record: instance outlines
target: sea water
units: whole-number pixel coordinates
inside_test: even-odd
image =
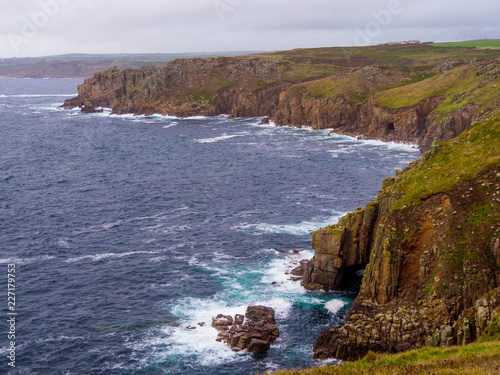
[[[96,115],[58,108],[66,98],[74,97],[79,79],[0,79],[0,268],[6,297],[8,264],[16,265],[16,368],[8,367],[7,300],[2,301],[0,372],[10,374],[253,374],[280,368],[298,368],[322,364],[312,359],[312,346],[321,331],[340,323],[355,296],[355,288],[340,293],[308,292],[287,274],[301,259],[312,258],[311,235],[314,230],[334,223],[345,213],[365,205],[377,195],[382,180],[420,155],[415,147],[330,135],[328,131],[259,125],[260,119],[230,119],[224,116],[180,119],[166,116],[114,116],[108,110]],[[229,347],[215,341],[217,333],[209,323],[216,314],[244,314],[247,306],[259,304],[275,308],[280,336],[266,356],[232,352]]]

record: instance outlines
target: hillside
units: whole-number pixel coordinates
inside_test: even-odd
[[[65,102],[65,107],[111,107],[116,114],[130,113],[150,115],[156,113],[179,116],[228,114],[235,117],[268,116],[279,125],[310,126],[316,129],[331,129],[337,133],[390,141],[419,143],[424,151],[429,148],[434,138],[444,141],[457,136],[472,123],[492,116],[498,109],[498,66],[500,50],[450,47],[437,47],[430,44],[353,48],[334,48],[306,49],[232,57],[177,59],[161,67],[146,67],[139,69],[111,69],[97,73],[79,86],[79,96]]]

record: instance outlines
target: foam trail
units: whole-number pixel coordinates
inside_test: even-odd
[[[0,259],[0,264],[14,263],[17,264],[25,264],[38,263],[38,262],[51,260],[56,258],[54,256],[50,256],[44,255],[46,256],[42,256],[30,258],[18,258]]]
[[[103,259],[114,258],[121,258],[139,254],[151,254],[155,255],[159,253],[155,251],[135,251],[137,252],[117,253],[104,253],[100,254],[88,255],[72,258],[65,260],[66,263],[71,263],[78,262],[86,260],[90,260],[91,262],[95,262],[99,261]]]
[[[334,213],[334,215],[330,217],[317,220],[304,221],[294,224],[269,224],[265,223],[255,224],[243,224],[235,227],[232,229],[241,230],[252,230],[258,233],[276,234],[305,235],[309,234],[321,227],[332,225],[337,223],[339,218],[346,214],[344,213]]]
[[[393,142],[387,142],[376,140],[360,140],[359,143],[360,141],[363,145],[372,146],[381,146],[396,150],[414,152],[419,150],[419,148],[418,144],[401,143]]]
[[[202,143],[200,144],[207,143],[214,143],[228,139],[232,139],[231,138],[243,136],[244,135],[225,135],[221,136],[212,138],[200,139],[194,140],[198,143]]]
[[[73,97],[77,95],[78,94],[26,94],[12,95],[8,95],[2,94],[1,93],[0,98],[27,98],[46,97]]]

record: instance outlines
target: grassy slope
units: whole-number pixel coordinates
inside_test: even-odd
[[[274,374],[283,375],[337,375],[364,374],[368,375],[409,374],[413,375],[428,374],[472,374],[476,375],[498,374],[500,370],[500,341],[487,342],[489,343],[473,344],[461,347],[443,348],[425,348],[395,355],[368,354],[364,359],[339,366],[328,366],[305,370],[298,370],[280,371]]]
[[[500,115],[497,116],[483,123],[472,126],[458,137],[439,146],[439,151],[434,155],[420,168],[414,168],[402,175],[401,179],[391,188],[403,193],[405,195],[395,203],[394,208],[398,209],[407,204],[418,203],[422,199],[430,196],[439,192],[448,192],[458,183],[472,178],[481,171],[500,166]]]
[[[478,48],[500,48],[500,40],[481,40],[477,41],[473,41],[455,42],[443,43],[439,43],[433,44],[440,47],[455,47]]]
[[[500,107],[500,100],[498,96],[498,86],[500,83],[500,78],[498,75],[498,69],[493,65],[484,71],[480,77],[475,67],[470,65],[466,65],[455,69],[451,70],[432,77],[419,82],[395,88],[380,92],[375,95],[375,101],[378,105],[389,108],[399,108],[413,105],[429,97],[444,96],[445,100],[435,111],[435,113],[444,116],[453,111],[461,108],[470,103],[480,104],[480,110],[491,112],[492,109]]]
[[[250,58],[257,59],[276,60],[279,74],[271,77],[266,81],[259,81],[254,77],[248,76],[247,89],[254,90],[261,88],[280,80],[298,83],[303,83],[313,97],[320,98],[329,98],[337,94],[341,94],[356,103],[364,100],[373,93],[367,89],[366,84],[356,71],[360,68],[372,65],[388,68],[401,78],[395,82],[391,82],[388,86],[381,84],[376,90],[385,90],[397,86],[404,86],[427,79],[436,75],[436,69],[447,62],[452,61],[459,63],[465,63],[475,59],[485,59],[495,57],[500,57],[500,51],[495,50],[448,47],[436,47],[430,44],[404,46],[382,46],[366,47],[298,49],[271,53],[265,53],[236,57],[229,64],[237,64],[241,60]],[[199,87],[200,92],[207,93],[213,93],[218,87],[212,86],[212,80],[208,80]],[[216,81],[225,77],[211,77]]]

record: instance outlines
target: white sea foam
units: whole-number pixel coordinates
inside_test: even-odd
[[[349,146],[369,146],[371,147],[378,146],[396,150],[413,152],[418,151],[419,147],[417,144],[404,143],[392,142],[388,142],[377,140],[363,139],[358,137],[354,137],[350,136],[337,134],[332,132],[331,131],[325,139],[333,140],[335,143],[349,141]]]
[[[194,330],[186,329],[186,326],[178,327],[165,327],[160,334],[155,334],[141,342],[125,344],[135,350],[147,353],[149,357],[147,361],[148,366],[152,363],[162,363],[173,357],[177,357],[181,356],[193,361],[198,365],[205,366],[215,366],[235,362],[239,362],[248,360],[252,357],[246,353],[234,353],[227,345],[214,341],[218,331],[211,327],[209,322],[208,326],[202,327],[194,325],[198,328]]]
[[[188,120],[207,120],[217,118],[215,117],[199,116],[191,116],[187,117],[183,117],[183,119]]]
[[[232,138],[237,137],[243,136],[243,134],[237,134],[235,135],[225,135],[217,137],[212,138],[200,139],[195,140],[195,142],[200,143],[214,143]]]
[[[134,251],[136,252],[116,253],[105,253],[89,255],[86,255],[65,260],[66,263],[73,263],[88,260],[92,262],[96,262],[104,259],[113,258],[122,258],[140,254],[145,254],[154,255],[159,253],[156,251]]]
[[[98,225],[94,225],[84,229],[80,232],[91,232],[106,231],[117,227],[121,225],[130,223],[143,221],[148,220],[160,220],[168,214],[164,212],[162,212],[157,214],[149,216],[142,216],[125,219],[118,220],[113,222],[106,223]],[[171,210],[172,212],[183,211],[189,208],[184,206],[179,208]]]
[[[62,238],[58,240],[58,245],[64,248],[70,248],[69,240],[66,238]]]
[[[336,149],[328,150],[328,152],[333,156],[331,157],[338,158],[340,155],[345,154],[350,154],[356,152],[356,150],[355,146],[349,145],[344,145],[340,146],[340,145],[335,148]]]
[[[57,257],[44,255],[44,256],[33,257],[29,258],[8,258],[0,259],[0,264],[6,264],[10,263],[19,264],[24,264],[39,263],[39,262],[51,260],[56,258]]]
[[[301,260],[310,259],[314,256],[314,251],[310,250],[303,250],[287,253],[276,252],[280,256],[271,260],[265,270],[262,278],[262,282],[285,288],[285,289],[281,291],[302,293],[305,290],[300,287],[300,283],[297,283],[291,280],[290,271],[298,266]],[[299,288],[296,287],[298,284]]]
[[[173,122],[167,125],[163,126],[164,129],[167,129],[178,125],[178,122]]]
[[[189,258],[189,265],[203,268],[215,272],[212,276],[222,282],[223,287],[221,292],[206,298],[185,297],[160,307],[168,311],[178,318],[179,327],[163,327],[161,331],[152,329],[150,337],[143,341],[128,344],[132,349],[148,354],[146,364],[164,362],[175,357],[185,357],[199,365],[211,366],[238,361],[244,361],[252,358],[247,352],[233,353],[227,345],[215,341],[218,332],[211,325],[211,319],[221,313],[226,315],[245,314],[247,307],[253,305],[265,305],[275,309],[277,321],[286,321],[292,312],[294,304],[298,302],[322,306],[325,302],[317,295],[309,293],[297,281],[293,281],[289,271],[303,259],[310,259],[313,255],[313,250],[305,250],[290,252],[282,252],[268,248],[258,250],[262,260],[259,264],[249,266],[238,262],[239,258],[216,249],[211,255],[210,260],[204,260],[203,253]],[[153,284],[150,288],[171,288],[170,285]],[[197,325],[201,322],[207,323],[203,328]],[[274,347],[281,347],[278,339]],[[193,330],[187,329],[188,326],[197,328]]]
[[[164,115],[156,113],[156,114],[151,115],[145,117],[148,118],[158,120],[175,120],[179,119],[179,117],[167,115]]]
[[[325,303],[325,308],[330,312],[333,314],[337,314],[347,303],[347,302],[340,299],[334,299]]]
[[[0,94],[0,98],[27,98],[46,97],[73,97],[77,95],[78,94],[26,94],[10,95]]]
[[[339,213],[335,212],[333,216],[322,218],[304,221],[294,224],[270,224],[266,223],[254,224],[243,223],[240,225],[233,227],[233,229],[240,230],[251,230],[258,234],[278,234],[301,235],[309,234],[321,227],[336,224],[339,218],[346,214],[344,213]]]
[[[160,331],[152,330],[148,338],[141,342],[134,342],[127,345],[133,349],[149,355],[148,364],[163,362],[172,357],[183,356],[203,366],[214,366],[239,361],[244,361],[252,358],[246,353],[234,353],[227,345],[215,341],[218,331],[211,326],[211,318],[222,312],[232,315],[245,313],[246,305],[228,306],[224,302],[211,299],[184,298],[178,301],[176,305],[172,308],[172,312],[182,320],[180,327],[165,326]],[[193,330],[187,329],[188,326],[197,327]],[[204,327],[198,326],[201,322],[205,323]]]
[[[404,151],[414,152],[419,150],[419,146],[416,144],[401,143],[395,142],[387,142],[376,140],[360,140],[358,141],[364,145],[371,146],[380,146],[395,150]]]

